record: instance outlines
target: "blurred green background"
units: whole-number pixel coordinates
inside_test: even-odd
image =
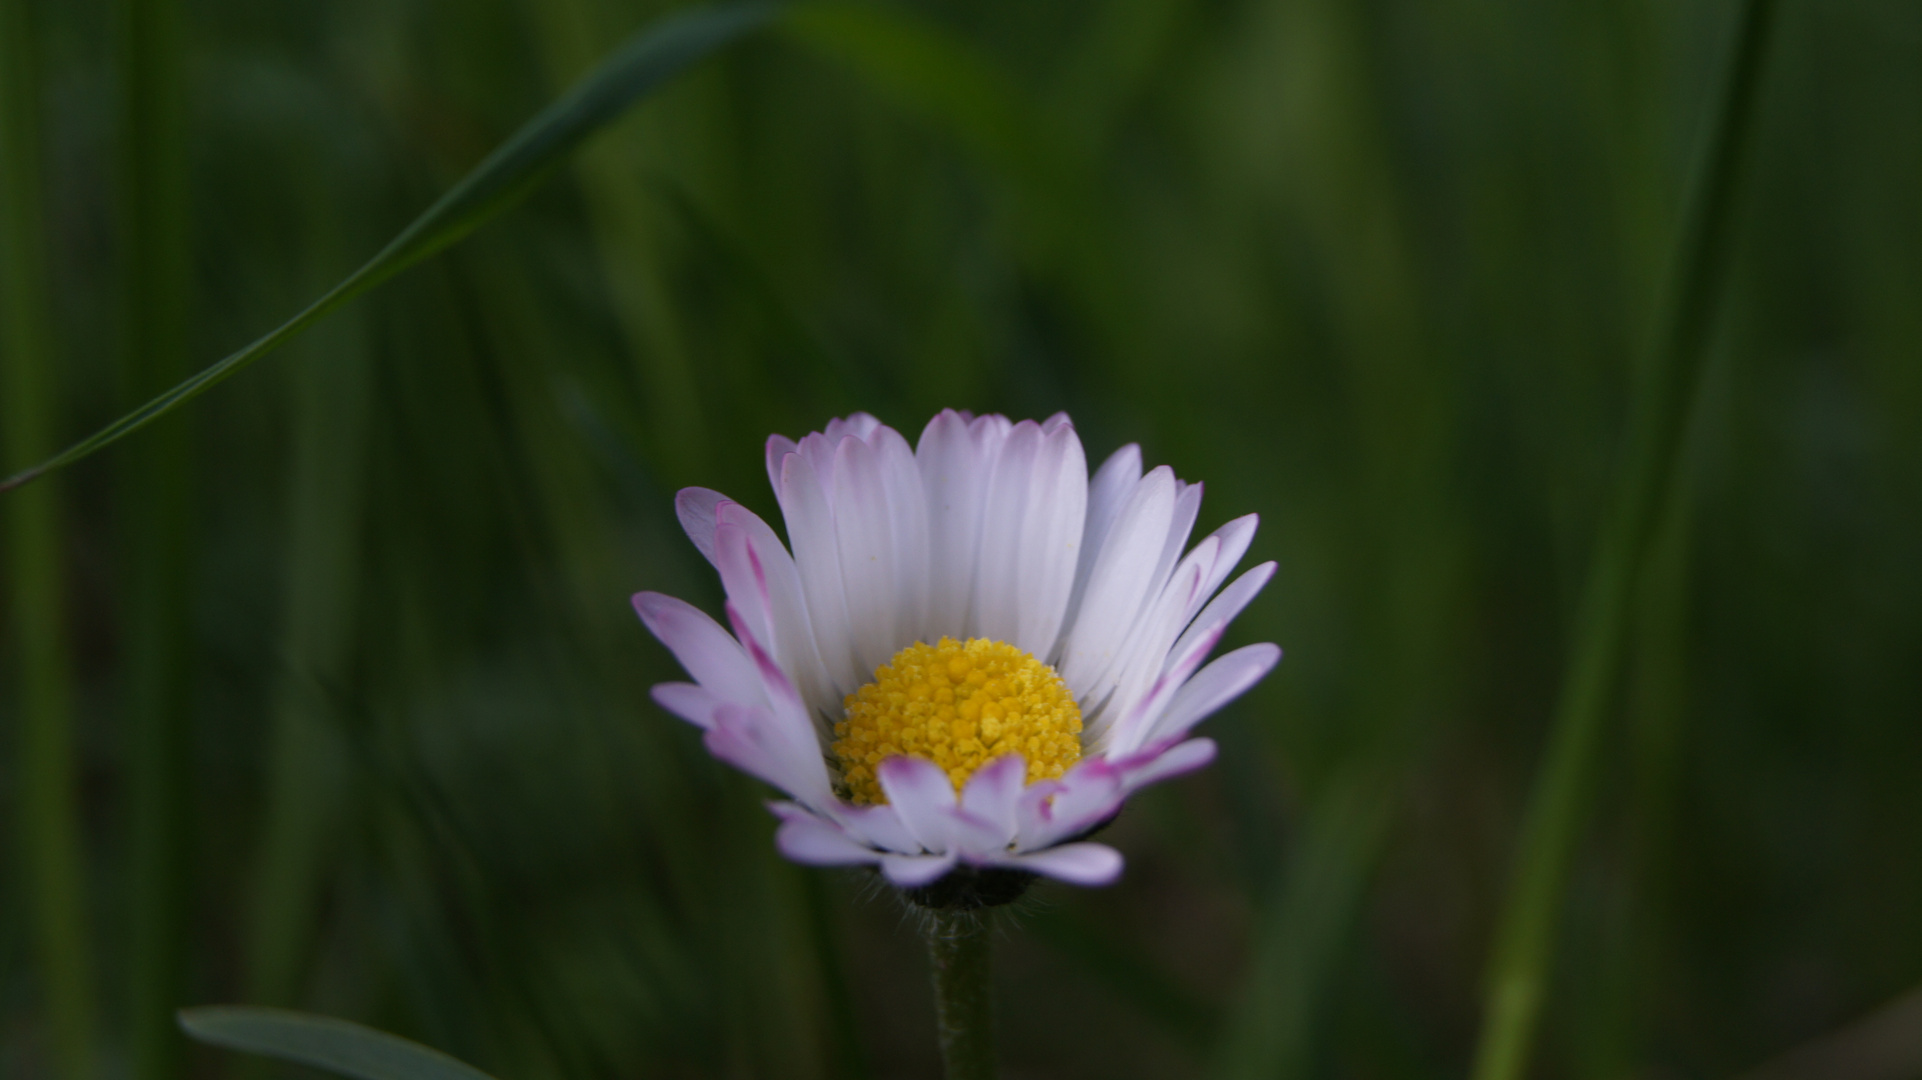
[[[513,1078],[931,1076],[937,1071],[923,953],[900,905],[862,874],[799,870],[776,858],[758,785],[717,765],[645,692],[675,670],[626,605],[644,587],[719,606],[719,588],[672,518],[677,486],[714,486],[772,517],[760,445],[862,408],[914,435],[939,407],[1074,417],[1093,459],[1128,441],[1209,489],[1199,528],[1260,511],[1252,555],[1282,568],[1232,637],[1282,643],[1289,657],[1257,691],[1208,723],[1220,762],[1136,800],[1109,835],[1130,864],[1113,889],[1035,888],[997,945],[1003,1059],[1012,1077],[1462,1077],[1473,1056],[1489,954],[1643,359],[1660,330],[1683,219],[1738,17],[1730,0],[1062,0],[809,4],[645,101],[522,205],[204,399],[84,464],[0,499],[9,617],[0,644],[0,1075],[68,1080],[265,1076],[265,1068],[184,1043],[170,1010],[211,1001],[299,1006],[396,1030]],[[1912,0],[1784,0],[1763,70],[1686,450],[1685,496],[1666,506],[1594,770],[1532,1073],[1591,1080],[1744,1074],[1898,1080],[1922,1075],[1922,9]],[[24,467],[273,326],[350,271],[538,108],[666,7],[641,0],[0,0],[5,192],[7,235],[3,467]]]

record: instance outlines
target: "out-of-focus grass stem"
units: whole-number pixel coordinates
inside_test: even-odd
[[[1675,262],[1674,288],[1648,368],[1642,372],[1628,432],[1628,455],[1596,550],[1575,629],[1571,664],[1556,710],[1547,753],[1529,804],[1511,884],[1498,926],[1473,1080],[1516,1080],[1524,1071],[1543,1003],[1571,864],[1590,805],[1601,736],[1624,654],[1632,598],[1647,563],[1660,509],[1681,478],[1683,436],[1705,365],[1707,340],[1728,267],[1735,198],[1754,115],[1775,0],[1745,0],[1740,10],[1732,53]]]
[[[698,475],[706,459],[706,431],[690,355],[664,279],[659,205],[646,186],[647,159],[630,130],[583,149],[576,166],[608,292],[645,392],[654,432],[649,449],[671,478]],[[592,66],[607,37],[605,6],[586,0],[549,0],[527,8],[555,87],[564,87]]]
[[[1282,197],[1315,247],[1337,315],[1348,424],[1364,448],[1354,464],[1352,535],[1358,618],[1377,676],[1358,681],[1343,724],[1350,732],[1338,766],[1313,779],[1297,841],[1258,912],[1248,971],[1216,1056],[1214,1075],[1226,1080],[1308,1077],[1328,1036],[1324,1018],[1344,970],[1414,762],[1453,694],[1449,647],[1465,578],[1464,528],[1451,497],[1461,434],[1452,412],[1454,368],[1437,352],[1423,304],[1419,252],[1409,190],[1402,184],[1380,88],[1386,64],[1367,11],[1335,0],[1318,0],[1272,10],[1254,31],[1263,48],[1281,50],[1276,67],[1309,73],[1318,109],[1282,123],[1291,155]]]
[[[369,357],[363,318],[349,311],[316,332],[286,384],[292,444],[288,481],[285,559],[287,573],[282,630],[284,677],[276,703],[267,788],[267,811],[260,836],[247,942],[247,1001],[291,1006],[316,926],[331,827],[339,815],[347,762],[336,731],[329,726],[328,690],[348,682],[353,654],[353,630],[360,597],[364,440],[368,409]],[[314,188],[304,193],[315,264],[335,264],[343,201]],[[318,167],[314,173],[340,182],[331,171]]]
[[[16,673],[14,693],[4,705],[14,717],[15,742],[0,758],[15,763],[18,875],[29,906],[29,939],[36,943],[40,987],[57,1075],[74,1080],[91,1075],[94,1010],[81,833],[76,796],[73,687],[64,604],[68,574],[60,536],[63,492],[52,483],[20,496],[3,514]],[[0,0],[0,417],[8,459],[35,459],[51,447],[60,398],[47,287],[49,268],[40,140],[38,40],[27,0]]]
[[[179,1072],[181,1040],[172,1016],[181,999],[187,928],[188,659],[191,495],[190,428],[183,416],[150,432],[141,453],[127,458],[120,493],[127,583],[123,613],[128,838],[128,997],[132,1074],[140,1080],[166,1080]],[[121,338],[124,390],[131,404],[173,383],[185,374],[188,281],[185,135],[183,117],[181,17],[177,0],[120,0],[119,16],[119,255],[123,265]]]

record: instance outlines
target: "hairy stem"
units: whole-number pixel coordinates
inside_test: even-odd
[[[929,910],[925,917],[935,993],[937,1033],[947,1080],[991,1080],[996,1075],[993,1046],[990,944],[991,916],[985,911]]]

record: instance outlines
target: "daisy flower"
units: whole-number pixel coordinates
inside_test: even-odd
[[[1039,423],[946,410],[929,422],[916,446],[871,416],[857,413],[797,442],[773,435],[765,457],[792,551],[761,518],[717,492],[695,487],[679,492],[675,508],[692,542],[721,575],[727,627],[680,599],[646,591],[633,597],[639,616],[694,680],[656,685],[656,702],[702,729],[709,752],[790,796],[769,806],[780,819],[776,843],[786,858],[808,865],[870,865],[929,906],[976,906],[1012,900],[1035,874],[1089,887],[1115,881],[1123,865],[1115,849],[1087,840],[1141,787],[1207,765],[1217,748],[1190,729],[1262,678],[1281,657],[1274,644],[1245,646],[1202,666],[1230,622],[1271,578],[1275,564],[1263,563],[1221,588],[1254,537],[1256,515],[1236,518],[1183,553],[1199,508],[1203,486],[1178,481],[1166,465],[1144,472],[1138,445],[1123,446],[1090,477],[1079,437],[1064,413]]]

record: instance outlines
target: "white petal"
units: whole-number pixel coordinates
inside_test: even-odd
[[[991,826],[999,836],[1002,845],[1012,840],[1016,831],[1018,803],[1026,780],[1026,763],[1021,754],[1007,754],[980,766],[969,778],[961,794],[961,806],[963,810]]]
[[[882,860],[880,853],[856,841],[835,825],[810,815],[788,817],[777,830],[776,845],[780,853],[793,862],[815,866],[874,864]]]
[[[1017,574],[1020,602],[1018,629],[1011,643],[1046,662],[1053,656],[1071,595],[1085,526],[1087,494],[1086,457],[1076,431],[1063,418],[1053,429],[1044,432],[1022,522],[1021,559]]]
[[[947,774],[933,762],[920,757],[898,756],[883,760],[875,771],[879,784],[910,836],[926,850],[937,852],[949,851],[952,845],[952,822],[950,813],[956,806],[955,792]]]
[[[821,481],[807,455],[797,451],[782,458],[779,496],[816,646],[825,670],[840,696],[851,692],[869,680],[857,667],[849,636],[847,606],[843,588],[839,547],[832,514]]]
[[[876,430],[882,426],[877,418],[865,412],[857,412],[844,419],[831,419],[826,426],[824,434],[831,443],[838,444],[845,438],[852,437],[866,442]]]
[[[1128,444],[1113,453],[1105,460],[1089,483],[1087,508],[1082,545],[1069,607],[1064,622],[1064,627],[1072,627],[1081,605],[1089,577],[1112,524],[1128,494],[1132,492],[1141,479],[1142,465],[1140,449],[1137,444]]]
[[[1030,420],[1015,424],[1000,451],[986,489],[973,608],[973,627],[969,635],[1012,643],[1020,632],[1021,603],[1019,569],[1023,561],[1022,528],[1042,441],[1039,425]]]
[[[851,643],[856,666],[865,676],[887,662],[903,644],[896,622],[900,614],[897,593],[897,576],[889,506],[876,455],[868,444],[856,438],[843,438],[836,453],[832,505]]]
[[[1119,878],[1124,865],[1122,857],[1116,850],[1103,844],[1088,842],[1078,842],[1058,846],[1041,851],[1012,856],[1002,864],[1080,886],[1097,887],[1110,884]]]
[[[1059,671],[1078,701],[1096,700],[1093,690],[1115,661],[1152,587],[1155,566],[1165,546],[1174,517],[1176,500],[1174,475],[1165,465],[1148,473],[1133,489],[1121,508],[1091,572],[1077,620],[1065,643]]]
[[[822,492],[831,502],[836,464],[835,457],[841,439],[831,440],[822,433],[811,433],[798,442],[797,452],[812,467],[821,487]]]
[[[953,410],[945,410],[930,422],[919,440],[916,457],[922,479],[928,516],[930,560],[928,617],[925,632],[935,640],[944,635],[965,638],[969,604],[974,583],[985,487],[1000,443],[975,439],[966,420]]]
[[[777,434],[770,435],[765,445],[765,461],[771,487],[778,499],[782,497],[783,482],[782,477],[784,461],[787,455],[798,452],[798,445],[795,441]]]
[[[644,592],[634,595],[633,604],[644,624],[672,653],[694,680],[723,700],[746,705],[765,704],[766,697],[758,668],[740,644],[709,616],[685,602],[660,593]]]
[[[1201,670],[1176,693],[1144,742],[1157,742],[1176,738],[1250,688],[1270,671],[1281,658],[1281,650],[1273,644],[1263,643],[1244,647],[1222,656]]]
[[[927,621],[930,569],[930,540],[927,501],[915,456],[904,438],[892,429],[881,425],[870,436],[888,510],[895,576],[896,629],[899,637],[890,647],[895,651],[916,640],[929,640]]]
[[[915,888],[933,883],[951,870],[955,865],[956,857],[950,854],[934,855],[905,855],[887,854],[881,858],[882,871],[890,883],[901,888]]]
[[[1093,692],[1102,696],[1084,730],[1084,744],[1107,744],[1110,737],[1130,746],[1133,740],[1115,725],[1130,718],[1140,723],[1139,705],[1163,674],[1170,649],[1181,629],[1183,614],[1196,603],[1200,588],[1218,549],[1217,541],[1206,540],[1178,567],[1148,613],[1139,618],[1108,677],[1101,681]]]
[[[1234,569],[1245,554],[1256,532],[1259,521],[1258,514],[1249,514],[1226,523],[1208,538],[1218,542],[1219,548],[1209,575],[1202,588],[1196,606],[1207,600]],[[1196,612],[1190,609],[1183,622],[1192,621]]]
[[[1150,596],[1158,596],[1185,548],[1200,507],[1205,486],[1199,483],[1189,484],[1178,481],[1174,511],[1163,548],[1153,573]]]
[[[716,507],[727,498],[720,493],[707,488],[689,487],[677,493],[675,503],[677,516],[690,539],[710,565],[715,562],[714,535],[716,524]]]

